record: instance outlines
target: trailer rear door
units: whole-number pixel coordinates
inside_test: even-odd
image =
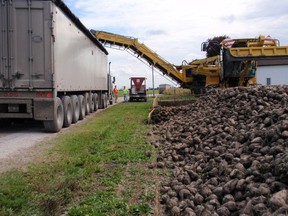
[[[52,55],[51,56],[52,30],[52,17],[51,13],[52,9],[52,3],[49,1],[33,1],[29,0],[25,1],[16,0],[12,1],[8,0],[1,3],[0,19],[1,17],[0,26],[1,30],[0,41],[1,56],[0,63],[0,88],[14,89],[18,89],[51,88],[52,86],[52,74],[53,70],[51,61]]]

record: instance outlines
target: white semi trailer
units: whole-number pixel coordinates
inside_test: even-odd
[[[0,12],[0,56],[0,119],[28,118],[43,121],[46,131],[57,132],[63,127],[69,127],[71,123],[75,123],[99,108],[106,108],[109,100],[112,101],[111,94],[111,78],[108,69],[108,52],[61,0],[2,0]]]

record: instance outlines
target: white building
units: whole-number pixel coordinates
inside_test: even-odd
[[[170,89],[168,88],[172,88],[173,87],[169,84],[160,84],[159,87],[159,94],[163,94],[165,90]]]
[[[273,85],[288,84],[288,60],[260,60],[262,61],[258,61],[258,65],[256,75],[256,79],[258,84],[265,85]]]

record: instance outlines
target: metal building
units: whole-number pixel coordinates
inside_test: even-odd
[[[288,60],[260,60],[262,61],[258,61],[258,66],[256,74],[257,83],[263,85],[276,85],[287,84],[288,86]]]

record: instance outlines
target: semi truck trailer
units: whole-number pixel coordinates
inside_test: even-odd
[[[111,90],[112,86],[110,74],[108,70],[108,52],[81,22],[61,0],[2,0],[0,12],[0,56],[0,119],[6,119],[25,118],[43,121],[45,129],[50,132],[58,132],[63,127],[69,127],[71,123],[75,123],[99,108],[106,108],[112,99]]]

